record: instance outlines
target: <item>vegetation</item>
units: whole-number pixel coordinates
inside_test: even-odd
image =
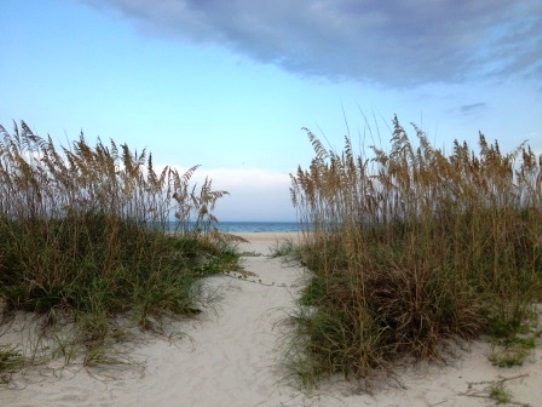
[[[23,121],[11,135],[0,125],[0,303],[4,317],[18,311],[27,311],[40,315],[44,330],[57,325],[73,325],[70,347],[80,347],[90,355],[97,355],[106,344],[123,336],[124,328],[135,325],[144,328],[153,328],[166,315],[192,315],[198,312],[199,296],[194,283],[201,277],[234,268],[238,257],[227,239],[217,233],[212,226],[218,221],[212,214],[216,202],[228,192],[212,190],[212,181],[206,179],[199,189],[189,182],[197,166],[182,174],[168,166],[158,172],[154,167],[151,154],[132,152],[126,144],[118,146],[112,139],[108,147],[99,140],[94,148],[89,145],[82,134],[70,148],[56,147],[50,137],[44,139],[35,135]],[[0,370],[12,367],[11,360],[19,353],[10,346],[0,352]],[[176,218],[175,231],[170,230],[170,219]],[[58,348],[68,346],[65,341]]]
[[[524,324],[518,332],[514,332],[514,335],[507,335],[503,337],[494,338],[492,342],[493,350],[488,356],[489,361],[495,366],[506,368],[516,366],[521,366],[530,354],[533,349],[537,346],[542,331],[536,329],[536,324]]]
[[[5,384],[9,382],[9,374],[14,371],[24,366],[25,362],[24,358],[19,351],[17,351],[15,346],[11,345],[4,345],[0,347],[0,384]]]
[[[498,384],[491,387],[489,393],[489,398],[493,400],[498,404],[505,404],[509,403],[512,399],[510,392],[506,389],[502,383]]]
[[[477,154],[466,144],[455,141],[452,153],[447,155],[432,146],[422,131],[413,125],[417,138],[413,143],[395,116],[390,152],[371,146],[373,157],[355,156],[349,137],[342,153],[325,149],[321,142],[307,130],[316,155],[308,169],[300,168],[292,177],[291,197],[306,228],[306,245],[301,255],[302,260],[314,274],[302,297],[295,342],[302,352],[291,366],[305,385],[312,385],[320,377],[340,372],[347,376],[366,377],[373,368],[389,368],[398,358],[438,358],[443,344],[450,338],[472,338],[487,334],[501,338],[514,338],[531,314],[533,303],[542,299],[542,156],[538,157],[524,143],[511,153],[503,155],[497,142],[489,144],[483,135],[479,136],[480,149]]]

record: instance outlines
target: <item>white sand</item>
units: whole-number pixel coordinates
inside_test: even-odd
[[[245,407],[272,406],[491,406],[496,404],[486,397],[490,383],[501,379],[522,376],[504,383],[516,402],[527,403],[534,407],[542,405],[542,351],[537,349],[523,367],[508,369],[495,369],[487,359],[488,345],[473,343],[448,366],[421,366],[405,368],[392,378],[373,381],[372,394],[360,392],[356,383],[340,381],[324,385],[311,395],[305,394],[288,383],[278,365],[288,320],[287,316],[302,285],[303,269],[284,265],[282,260],[260,256],[243,258],[245,269],[257,274],[252,282],[224,276],[210,278],[206,283],[222,297],[215,310],[207,310],[198,320],[176,322],[174,328],[187,335],[170,339],[151,336],[126,348],[139,365],[87,369],[75,364],[64,368],[62,361],[53,361],[45,367],[30,368],[15,376],[10,387],[0,386],[0,406],[154,406],[241,406]],[[242,250],[269,253],[269,248],[286,235],[270,234],[245,235],[252,243],[242,243]]]

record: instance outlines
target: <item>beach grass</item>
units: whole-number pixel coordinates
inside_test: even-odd
[[[343,152],[327,149],[313,133],[306,131],[316,154],[308,169],[299,168],[292,176],[291,197],[306,231],[305,242],[299,257],[313,275],[301,298],[293,344],[299,357],[290,359],[290,367],[305,386],[313,385],[321,378],[338,373],[359,378],[366,377],[376,369],[390,369],[397,360],[439,359],[444,345],[450,340],[477,338],[486,335],[501,339],[517,337],[533,317],[533,305],[542,299],[542,160],[524,143],[510,153],[501,152],[498,142],[488,143],[483,135],[479,134],[479,148],[476,152],[466,143],[455,141],[451,153],[447,154],[432,146],[423,132],[413,124],[416,138],[412,140],[395,116],[389,152],[373,146],[370,158],[355,154],[351,140],[346,136]]]
[[[202,277],[237,268],[238,253],[227,238],[215,231],[216,219],[213,214],[216,202],[228,192],[213,190],[211,180],[207,179],[199,187],[190,180],[197,166],[182,173],[167,165],[159,171],[154,167],[152,155],[144,150],[140,152],[130,150],[126,144],[117,145],[112,139],[108,146],[100,140],[92,147],[82,135],[70,147],[56,146],[51,139],[35,135],[23,121],[11,134],[0,125],[0,303],[5,322],[20,312],[38,315],[42,332],[56,332],[48,335],[49,339],[62,336],[55,333],[70,325],[70,339],[59,340],[54,353],[84,352],[90,362],[97,359],[91,355],[100,355],[105,346],[123,337],[123,332],[130,327],[158,329],[160,320],[166,316],[189,316],[199,313],[202,299],[196,284]],[[0,371],[12,369],[20,350],[10,346],[0,351]],[[175,230],[170,230],[171,219],[177,219]]]

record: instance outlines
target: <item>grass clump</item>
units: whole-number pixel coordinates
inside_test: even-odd
[[[489,361],[495,366],[502,368],[508,368],[516,366],[522,366],[525,360],[529,354],[529,349],[522,346],[515,346],[511,347],[507,347],[499,352],[492,352],[488,357]]]
[[[15,346],[11,345],[0,345],[0,384],[4,384],[9,383],[10,379],[10,374],[24,366],[25,362],[25,359],[21,353]]]
[[[274,245],[270,247],[270,258],[277,258],[282,257],[286,262],[291,261],[298,261],[301,255],[301,246],[293,241],[293,239],[289,238],[284,240],[277,240]]]
[[[488,397],[493,400],[498,404],[505,404],[509,403],[512,399],[512,396],[510,392],[506,389],[502,383],[500,383],[493,386],[489,389],[489,395]]]
[[[423,132],[415,126],[417,148],[394,117],[390,153],[372,146],[372,159],[355,155],[349,138],[342,153],[326,149],[311,132],[307,131],[316,155],[308,169],[300,168],[292,177],[291,196],[307,232],[301,259],[315,275],[301,299],[302,304],[312,305],[308,312],[301,310],[298,316],[298,339],[303,345],[303,357],[294,368],[306,379],[316,380],[320,376],[339,372],[364,378],[372,369],[388,367],[400,357],[437,358],[442,344],[449,338],[472,338],[487,334],[514,337],[528,317],[532,303],[540,300],[542,293],[542,157],[537,157],[528,146],[522,145],[510,154],[501,153],[498,143],[489,144],[481,133],[479,139],[480,150],[477,154],[466,144],[455,141],[452,153],[447,155],[431,146]]]
[[[194,283],[203,276],[215,274],[235,266],[238,258],[232,245],[217,233],[214,226],[217,220],[212,213],[216,202],[228,192],[212,190],[212,181],[206,179],[199,189],[189,181],[198,166],[181,173],[169,166],[157,172],[150,153],[131,151],[127,145],[117,145],[112,139],[108,146],[99,140],[94,147],[89,145],[82,134],[69,148],[55,146],[50,137],[45,139],[35,135],[23,121],[11,134],[0,125],[0,299],[5,315],[21,310],[41,315],[44,327],[73,324],[74,341],[91,354],[100,355],[98,349],[111,341],[122,337],[121,319],[127,325],[151,328],[165,315],[192,315],[199,312],[199,300]],[[170,227],[172,218],[176,219],[174,230]]]
[[[537,329],[537,325],[532,322],[530,324],[524,323],[519,330],[514,330],[507,332],[499,332],[503,335],[499,336],[493,335],[492,342],[492,351],[488,356],[489,361],[495,366],[505,368],[523,365],[525,361],[530,355],[532,350],[538,345],[540,333]]]

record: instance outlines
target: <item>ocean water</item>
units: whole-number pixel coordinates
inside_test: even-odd
[[[236,233],[252,233],[275,232],[297,232],[302,230],[302,226],[297,222],[229,222],[225,221],[212,225],[218,228],[218,230],[222,232],[235,234]],[[168,227],[172,230],[175,230],[175,222],[171,222]]]
[[[228,233],[248,233],[271,232],[297,232],[302,230],[300,224],[296,222],[220,222],[218,225],[219,230]]]

